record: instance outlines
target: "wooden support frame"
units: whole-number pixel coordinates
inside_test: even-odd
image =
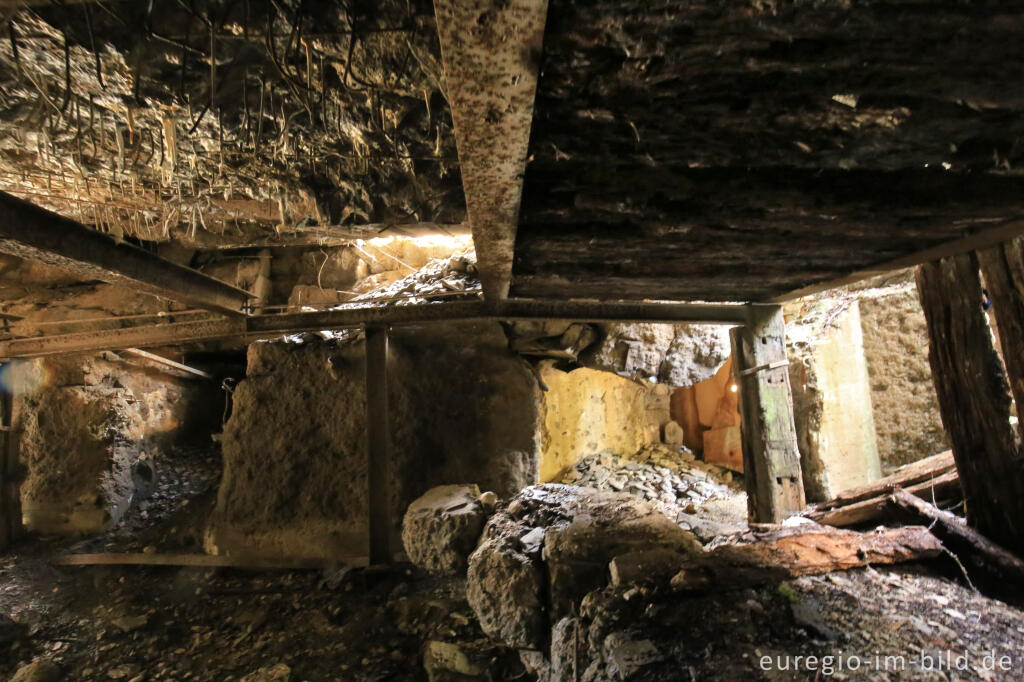
[[[1018,448],[1010,422],[1010,390],[1003,364],[996,350],[983,306],[983,294],[977,254],[971,253],[947,258],[921,266],[917,271],[917,286],[927,324],[930,344],[929,358],[943,423],[949,435],[964,495],[968,521],[984,535],[1013,552],[1024,553],[1024,457]],[[1003,310],[1011,315],[1016,314],[1011,306]]]
[[[792,396],[786,359],[784,320],[780,306],[749,306],[749,320],[746,326],[734,328],[731,333],[735,377],[740,386],[744,472],[748,498],[748,513],[751,521],[762,523],[780,523],[787,515],[804,509],[805,499],[793,412]]]
[[[136,291],[183,302],[206,309],[232,315],[244,315],[251,295],[245,291],[186,267],[173,263],[125,242],[118,242],[81,224],[6,193],[0,192],[0,252],[62,268],[85,279],[98,280],[128,287]]]
[[[745,324],[751,311],[762,307],[730,304],[611,303],[509,299],[494,306],[480,301],[459,301],[401,306],[365,305],[322,311],[168,323],[14,339],[0,342],[0,358],[33,357],[49,355],[174,345],[231,338],[270,338],[284,334],[357,327],[367,324],[406,325],[468,320],[563,319],[583,321],[617,321],[720,324],[729,325]]]
[[[367,442],[366,446],[367,462],[367,493],[369,516],[369,564],[389,563],[393,560],[392,543],[393,522],[390,495],[391,475],[391,432],[388,389],[389,330],[387,326],[366,326],[366,369],[365,373]]]
[[[952,256],[990,248],[1024,235],[1024,220],[1011,220],[993,227],[981,230],[973,234],[860,270],[841,277],[809,285],[775,298],[772,303],[782,303],[886,274],[894,271],[917,266]]]

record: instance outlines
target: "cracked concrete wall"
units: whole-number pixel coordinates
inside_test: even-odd
[[[243,556],[306,558],[341,558],[365,555],[367,539],[367,474],[366,469],[364,343],[312,341],[300,343],[258,343],[250,345],[247,376],[234,391],[234,411],[223,433],[224,475],[206,540],[207,551]],[[528,364],[510,351],[502,329],[497,323],[457,323],[392,331],[389,380],[393,456],[390,487],[396,549],[400,520],[409,503],[428,489],[440,484],[473,483],[507,496],[536,481],[539,446],[539,387]]]
[[[559,480],[566,471],[587,456],[603,452],[631,455],[646,445],[660,442],[661,427],[669,420],[669,394],[666,385],[634,381],[612,373],[588,368],[578,368],[568,372],[556,369],[551,361],[541,363],[538,373],[548,388],[543,397],[543,444],[540,465],[540,481],[547,482]]]
[[[159,449],[168,442],[189,437],[207,438],[220,412],[208,409],[221,396],[218,387],[185,380],[125,360],[109,352],[98,356],[37,359],[10,363],[4,370],[4,381],[15,393],[14,427],[18,443],[23,520],[27,530],[50,534],[85,534],[99,532],[123,515],[133,500],[147,492],[153,477],[145,478],[145,470],[159,465]],[[199,411],[192,408],[199,402],[207,409]]]
[[[811,317],[805,324],[791,324],[787,328],[790,375],[794,404],[794,413],[806,492],[808,501],[823,501],[848,488],[880,478],[881,470],[858,302],[854,300],[846,307]]]
[[[864,348],[871,385],[872,399],[879,451],[884,469],[889,470],[949,449],[949,440],[942,423],[928,359],[929,345],[926,323],[915,286],[911,283],[869,293],[860,300],[861,320],[864,331]]]

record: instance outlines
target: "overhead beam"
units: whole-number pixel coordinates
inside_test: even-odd
[[[126,348],[124,352],[153,362],[197,377],[209,380],[215,378],[209,373],[204,371],[153,353],[148,352],[137,348]]]
[[[245,291],[186,267],[173,263],[125,242],[118,242],[81,224],[6,193],[0,191],[0,252],[62,268],[85,279],[99,280],[128,287],[135,291],[167,298],[209,310],[241,316],[251,295]]]
[[[220,235],[206,232],[181,240],[188,246],[201,249],[222,250],[282,247],[344,246],[354,241],[386,237],[420,238],[437,237],[457,237],[471,235],[470,225],[461,223],[449,224],[422,222],[418,223],[385,223],[345,226],[317,226],[284,228],[278,236],[256,239],[249,239],[229,234]]]
[[[773,299],[773,303],[782,303],[886,274],[894,271],[912,267],[971,252],[990,248],[1024,235],[1024,220],[1012,220],[959,239],[951,241],[892,260],[884,262],[870,268],[859,270],[838,278],[806,286]]]
[[[452,112],[462,180],[485,298],[492,302],[507,298],[511,280],[514,249],[547,11],[547,0],[434,0],[445,78],[446,92]]]
[[[48,355],[173,345],[232,338],[269,338],[285,334],[357,327],[365,324],[394,326],[466,320],[565,319],[583,321],[617,321],[738,325],[747,323],[750,311],[760,307],[728,304],[626,303],[605,303],[582,301],[541,301],[512,299],[495,306],[477,300],[402,306],[369,305],[324,311],[252,316],[245,318],[181,322],[15,339],[0,342],[0,358],[32,357]]]

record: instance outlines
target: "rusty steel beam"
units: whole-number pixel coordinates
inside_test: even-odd
[[[401,306],[367,305],[315,312],[305,312],[147,325],[110,330],[86,331],[57,335],[0,340],[0,358],[30,357],[57,354],[172,345],[231,338],[260,339],[295,333],[359,327],[365,325],[386,325],[393,326],[438,323],[463,320],[564,319],[582,321],[613,321],[739,325],[747,323],[750,310],[760,307],[736,304],[616,303],[581,301],[511,300],[494,305],[479,301],[461,301]]]
[[[468,215],[473,234],[485,297],[492,302],[507,298],[511,280],[514,249],[547,10],[547,0],[434,0],[448,100],[451,108]]]
[[[62,268],[82,277],[125,286],[135,291],[180,301],[206,309],[233,315],[242,315],[251,295],[247,292],[191,269],[168,261],[125,242],[118,242],[81,224],[6,193],[0,191],[0,252]]]
[[[392,455],[388,387],[389,330],[386,325],[366,326],[365,363],[367,488],[369,514],[368,525],[369,533],[368,556],[371,565],[390,563],[392,559],[391,538],[394,527],[391,510],[390,490],[391,480],[390,472]]]

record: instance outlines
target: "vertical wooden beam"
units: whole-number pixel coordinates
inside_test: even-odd
[[[1018,238],[993,248],[977,252],[980,266],[992,305],[989,315],[994,315],[998,328],[1003,358],[1018,416],[1018,431],[1024,441],[1024,351],[1024,239]]]
[[[393,529],[391,510],[390,489],[391,440],[388,395],[388,373],[389,331],[387,326],[366,326],[366,370],[365,377],[366,395],[368,508],[369,512],[369,560],[371,565],[392,562],[391,538]]]
[[[749,306],[748,324],[731,331],[735,375],[740,387],[743,446],[744,472],[748,497],[748,511],[750,520],[763,523],[779,523],[788,515],[804,508],[805,502],[786,354],[784,322],[780,306],[771,305]]]
[[[996,349],[983,307],[983,298],[977,254],[972,253],[947,258],[921,266],[917,269],[917,285],[928,328],[930,343],[929,358],[943,422],[950,436],[954,456],[965,496],[968,521],[987,537],[1018,553],[1024,552],[1024,464],[1009,423],[1010,395],[1004,367]]]

